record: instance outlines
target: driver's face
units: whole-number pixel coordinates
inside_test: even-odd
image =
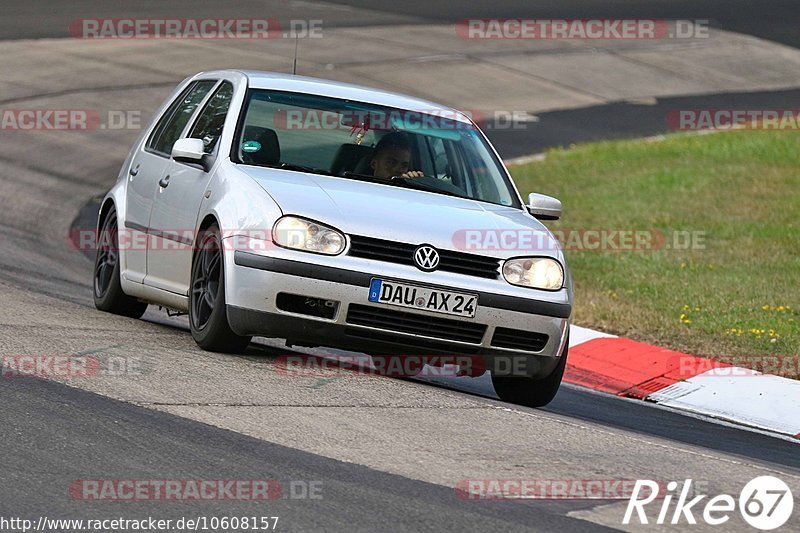
[[[410,151],[396,148],[388,148],[375,156],[370,163],[374,176],[382,178],[388,178],[401,175],[409,170],[410,160]]]

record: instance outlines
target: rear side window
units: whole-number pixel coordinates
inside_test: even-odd
[[[229,108],[233,93],[233,85],[228,82],[223,82],[220,87],[211,98],[199,116],[192,129],[189,135],[190,138],[197,138],[203,140],[206,153],[212,153],[221,135],[226,116]]]
[[[146,145],[146,149],[166,155],[170,154],[173,146],[199,104],[217,82],[213,80],[194,81],[170,106],[158,122]]]

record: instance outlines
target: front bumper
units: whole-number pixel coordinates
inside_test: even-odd
[[[555,368],[567,337],[572,307],[565,289],[560,302],[554,294],[549,301],[485,290],[489,282],[455,274],[439,274],[438,278],[408,267],[347,258],[344,262],[359,261],[363,263],[357,271],[334,266],[337,259],[281,250],[269,256],[240,250],[225,254],[227,316],[232,328],[237,334],[284,338],[291,344],[310,346],[320,345],[374,354],[474,354],[486,357],[491,368],[496,368],[495,360],[508,357],[524,358],[524,365],[517,365],[526,375],[545,376]],[[375,277],[479,294],[476,314],[474,319],[437,314],[421,310],[399,308],[368,302],[369,283]],[[378,327],[355,323],[355,313],[351,313],[351,305],[363,311],[373,309],[382,312],[412,313],[414,318],[429,317],[432,324],[470,328],[486,327],[470,340],[456,340],[443,328],[432,327],[424,331],[409,333],[385,321]],[[278,307],[277,296],[280,292],[340,302],[331,319],[285,311]],[[546,335],[546,341],[533,349],[497,347],[496,328],[503,328]]]

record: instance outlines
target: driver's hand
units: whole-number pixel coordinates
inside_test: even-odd
[[[404,173],[399,177],[406,178],[420,178],[424,176],[424,173],[421,171],[409,171]]]

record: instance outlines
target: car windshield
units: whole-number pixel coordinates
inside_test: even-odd
[[[453,112],[447,113],[434,109],[403,110],[348,100],[299,93],[265,90],[250,90],[243,112],[244,116],[232,150],[232,159],[239,163],[371,181],[473,199],[501,205],[519,207],[519,202],[506,172],[482,135],[473,124],[455,119]]]

